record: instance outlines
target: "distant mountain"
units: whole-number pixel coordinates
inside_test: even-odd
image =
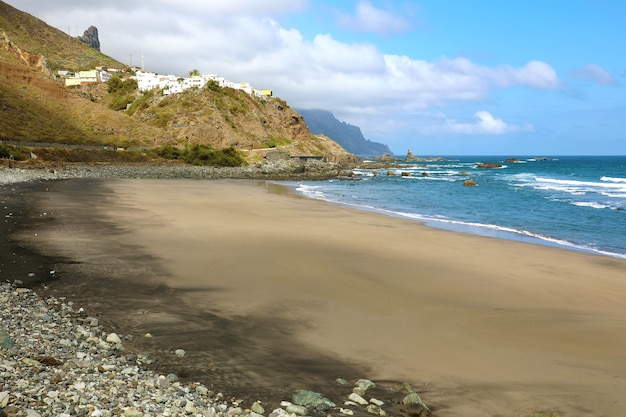
[[[313,109],[294,109],[303,116],[312,134],[324,134],[338,143],[349,152],[358,155],[378,156],[387,153],[391,154],[391,151],[387,145],[380,143],[370,141],[364,138],[359,127],[348,124],[337,119],[330,111]]]

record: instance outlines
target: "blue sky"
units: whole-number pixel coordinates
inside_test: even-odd
[[[193,0],[110,0],[105,2],[78,0],[10,0],[6,2],[74,36],[93,24],[98,28],[103,52],[125,63],[141,64],[141,53],[146,70],[185,76],[191,69],[223,75],[233,81],[247,81],[257,88],[269,88],[295,108],[317,108],[332,111],[339,119],[360,127],[366,139],[388,144],[394,153],[403,154],[409,149],[419,155],[490,154],[507,155],[626,154],[626,56],[623,45],[626,35],[626,1],[617,0],[536,0],[518,1],[496,0],[422,0],[339,0],[238,0],[202,2]]]

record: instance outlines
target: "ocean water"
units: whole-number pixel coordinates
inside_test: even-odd
[[[590,252],[626,259],[626,156],[570,156],[552,157],[548,160],[518,157],[520,162],[504,162],[505,158],[490,156],[448,156],[442,161],[404,163],[393,169],[354,169],[354,179],[298,182],[296,189],[307,196],[353,207],[416,220],[430,226],[497,238],[517,240]],[[494,162],[502,164],[502,168],[490,169],[477,169],[480,162]],[[463,186],[465,179],[472,179],[477,183],[476,187]]]

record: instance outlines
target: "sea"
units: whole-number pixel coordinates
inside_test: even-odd
[[[321,181],[305,181],[290,185],[306,196],[360,209],[414,220],[432,227],[485,236],[559,247],[626,259],[626,156],[581,156],[517,157],[512,162],[508,157],[486,156],[445,156],[441,159],[416,162],[401,162],[390,168],[376,168],[373,161],[371,166],[354,170],[351,177]],[[499,168],[478,168],[483,163],[500,164]],[[463,186],[467,179],[473,180],[477,186]]]

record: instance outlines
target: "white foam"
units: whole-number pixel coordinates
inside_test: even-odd
[[[601,181],[611,182],[622,183],[626,183],[626,178],[622,178],[610,177],[603,176],[601,179]]]

